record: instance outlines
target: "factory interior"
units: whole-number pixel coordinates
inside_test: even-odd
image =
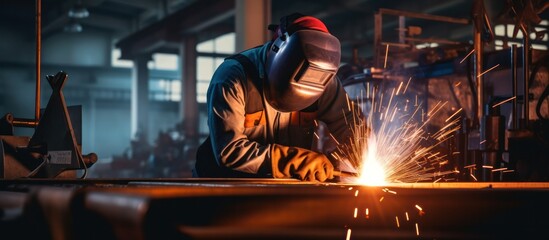
[[[0,235],[2,239],[394,239],[546,239],[549,222],[549,28],[549,0],[393,0],[389,1],[353,0],[0,0]],[[356,105],[365,117],[366,125],[346,120],[354,135],[349,146],[337,143],[338,150],[349,153],[350,167],[337,169],[337,176],[326,182],[304,181],[294,178],[201,178],[193,175],[199,147],[210,135],[207,98],[208,87],[215,71],[226,58],[275,39],[267,26],[294,12],[320,19],[340,42],[341,60],[334,78],[344,87],[349,108]],[[333,140],[323,124],[314,123],[315,147]],[[365,157],[375,151],[384,176],[381,182],[368,182],[376,169]]]

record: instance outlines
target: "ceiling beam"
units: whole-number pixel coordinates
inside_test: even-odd
[[[127,59],[131,59],[140,54],[150,54],[152,50],[162,47],[158,45],[166,44],[170,42],[181,42],[185,34],[195,34],[225,20],[234,15],[234,1],[203,0],[199,1],[195,1],[187,7],[183,8],[161,20],[150,25],[122,39],[115,44],[120,48],[122,53],[120,58]]]

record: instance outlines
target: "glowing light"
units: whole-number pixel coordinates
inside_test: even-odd
[[[350,240],[351,234],[351,229],[348,229],[347,231],[346,240]]]
[[[364,164],[358,182],[364,184],[364,185],[377,186],[385,185],[387,183],[385,179],[385,170],[383,166],[379,163],[377,155],[377,147],[376,143],[375,138],[372,137],[368,142],[368,151],[362,155],[366,157],[363,160]]]
[[[354,211],[354,218],[357,218],[358,212],[358,208],[355,208]]]
[[[443,127],[433,133],[425,130],[433,119],[449,102],[439,102],[426,112],[416,94],[414,107],[407,107],[414,96],[405,95],[410,79],[401,93],[403,82],[398,85],[398,89],[394,88],[390,91],[383,90],[376,86],[371,89],[368,85],[366,96],[372,96],[365,101],[363,97],[357,96],[357,102],[349,101],[347,106],[353,113],[352,119],[345,118],[346,123],[351,127],[352,136],[349,142],[344,144],[338,144],[339,151],[345,156],[359,176],[351,181],[363,185],[380,186],[392,183],[431,181],[440,181],[441,176],[456,173],[456,170],[448,171],[442,168],[448,161],[445,155],[432,151],[438,146],[453,137],[453,133],[460,129],[459,113],[464,109],[459,109],[446,119]],[[361,113],[368,113],[366,118],[362,119]]]

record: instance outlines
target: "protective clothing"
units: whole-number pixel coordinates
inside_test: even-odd
[[[268,78],[266,68],[267,51],[272,47],[272,41],[261,46],[241,52],[238,56],[243,59],[227,58],[216,70],[212,78],[207,94],[208,123],[210,135],[201,146],[197,155],[195,170],[199,177],[263,177],[286,178],[292,177],[312,181],[323,181],[333,177],[334,165],[325,155],[334,150],[335,144],[323,149],[313,149],[314,141],[325,141],[314,137],[318,121],[324,123],[334,138],[341,143],[348,141],[351,136],[350,126],[346,122],[357,116],[350,110],[345,91],[338,79],[332,77],[326,80],[325,87],[316,101],[296,111],[284,112],[279,111],[269,104],[262,89]]]

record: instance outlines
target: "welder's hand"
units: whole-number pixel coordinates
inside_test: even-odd
[[[334,166],[333,165],[324,154],[319,153],[305,149],[296,147],[290,147],[274,144],[271,150],[271,156],[273,177],[278,178],[291,177],[295,177],[301,180],[312,181],[319,181],[323,182],[328,179],[332,179],[333,177]]]
[[[318,181],[323,182],[329,179],[333,178],[334,165],[326,158],[327,157],[323,154],[315,152],[310,152],[312,153],[307,154],[306,158],[302,161],[300,165],[296,165],[295,162],[291,161],[286,166],[284,171],[292,172],[294,168],[297,175],[301,180],[312,181]]]

